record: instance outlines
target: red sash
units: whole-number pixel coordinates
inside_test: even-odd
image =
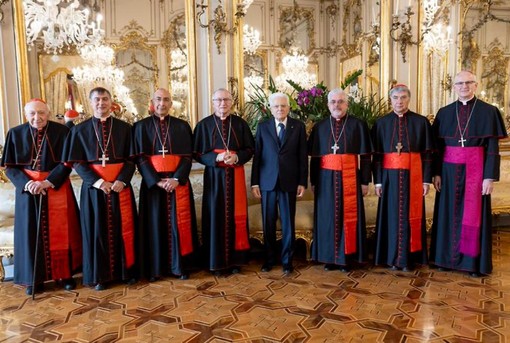
[[[189,179],[185,185],[178,185],[175,190],[176,209],[178,230],[179,235],[180,251],[181,255],[184,256],[192,252],[193,252],[192,233],[192,221],[190,195],[188,183],[189,183]],[[155,169],[158,173],[169,172],[175,172],[182,157],[175,155],[165,155],[165,158],[161,155],[154,155],[149,157],[149,159]]]
[[[443,160],[448,163],[465,165],[465,186],[460,247],[460,252],[472,257],[477,257],[480,253],[480,230],[482,210],[482,196],[481,196],[483,181],[483,170],[484,152],[483,147],[457,147],[447,146],[445,151]]]
[[[236,237],[235,240],[235,250],[247,250],[250,248],[248,235],[247,220],[247,200],[246,185],[244,167],[241,165],[228,165],[222,162],[218,162],[216,166],[224,168],[234,168],[234,216]],[[219,149],[215,149],[214,152],[219,153],[225,152],[225,150]],[[234,150],[229,152],[235,154]]]
[[[133,210],[129,188],[130,187],[125,187],[122,191],[118,193],[121,215],[122,234],[127,268],[133,266],[135,258],[134,249],[134,225]],[[112,164],[108,164],[104,167],[100,164],[88,164],[103,180],[110,182],[114,182],[117,178],[123,166],[123,163],[116,163]]]
[[[357,187],[353,187],[352,185],[356,185],[358,164],[358,156],[353,154],[328,154],[321,157],[321,168],[336,171],[342,171],[343,212],[344,222],[345,248],[344,248],[345,254],[351,254],[357,252],[357,228],[358,218],[357,195]]]
[[[423,215],[423,179],[421,157],[420,153],[385,153],[383,160],[383,169],[400,169],[409,170],[410,176],[410,182],[409,186],[410,190],[409,215],[408,215],[410,226],[410,251],[414,252],[422,250],[421,232]]]
[[[73,275],[70,273],[81,265],[82,255],[82,249],[78,218],[74,209],[73,191],[69,179],[66,179],[63,185],[57,190],[50,188],[47,189],[49,244],[50,253],[52,278],[56,280],[69,278]],[[42,181],[46,179],[50,172],[33,171],[24,169],[24,171],[33,181]],[[72,257],[72,267],[69,258],[69,251],[71,251]]]

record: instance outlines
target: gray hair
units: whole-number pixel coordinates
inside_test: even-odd
[[[408,96],[411,97],[411,93],[409,89],[406,85],[402,84],[398,84],[392,88],[389,92],[389,94],[390,97],[394,94],[392,93],[404,91],[407,92]]]
[[[346,92],[343,89],[339,88],[334,88],[336,89],[332,89],[328,94],[328,102],[332,100],[330,99],[335,95],[337,94],[344,95],[345,99],[347,100],[348,96]]]
[[[272,106],[275,100],[279,98],[285,99],[286,101],[286,105],[288,105],[289,107],[290,103],[289,98],[287,94],[281,92],[277,92],[269,95],[268,99],[270,107],[271,106]]]
[[[222,92],[228,92],[230,95],[231,100],[232,98],[232,93],[227,89],[223,88],[219,88],[215,90],[212,95],[212,100],[214,100],[215,94],[221,91]]]

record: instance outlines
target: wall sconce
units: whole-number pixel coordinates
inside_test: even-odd
[[[453,84],[451,75],[447,73],[445,79],[441,81],[441,85],[444,91],[448,91],[450,95],[451,93]]]
[[[412,28],[410,20],[413,14],[415,14],[410,6],[409,6],[404,14],[407,19],[401,22],[398,14],[393,15],[393,20],[392,27],[390,30],[390,36],[392,40],[400,44],[400,49],[402,56],[403,62],[406,63],[406,52],[407,46],[414,45],[418,45],[420,41],[413,41],[412,36]]]
[[[218,0],[219,4],[214,10],[214,19],[210,20],[207,24],[204,24],[202,17],[205,13],[209,5],[203,3],[206,0],[202,0],[201,3],[196,5],[198,10],[196,17],[200,27],[214,30],[214,38],[217,48],[219,54],[221,54],[221,40],[223,35],[226,34],[233,35],[237,30],[241,19],[246,15],[247,11],[253,0],[241,0],[237,5],[234,24],[231,28],[227,28],[227,17],[222,5],[221,0]]]

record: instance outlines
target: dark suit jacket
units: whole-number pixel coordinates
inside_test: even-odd
[[[262,191],[273,191],[278,181],[281,190],[285,192],[296,192],[298,185],[307,186],[308,170],[308,163],[306,143],[306,133],[305,126],[301,121],[288,117],[283,143],[279,147],[274,117],[258,124],[255,141],[255,152],[252,166],[251,185],[258,185]]]

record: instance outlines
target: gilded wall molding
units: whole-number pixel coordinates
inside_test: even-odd
[[[4,15],[3,8],[2,10],[3,5],[9,1],[10,0],[0,0],[0,23],[3,23]]]
[[[316,46],[315,39],[315,24],[314,11],[299,6],[295,0],[293,7],[286,7],[280,6],[279,25],[279,30],[280,34],[279,41],[279,46],[286,50],[296,43],[295,39],[296,27],[296,23],[305,21],[307,24],[306,31],[309,42],[308,48],[305,52],[306,54],[310,54]],[[289,32],[293,35],[290,39],[284,35]]]

